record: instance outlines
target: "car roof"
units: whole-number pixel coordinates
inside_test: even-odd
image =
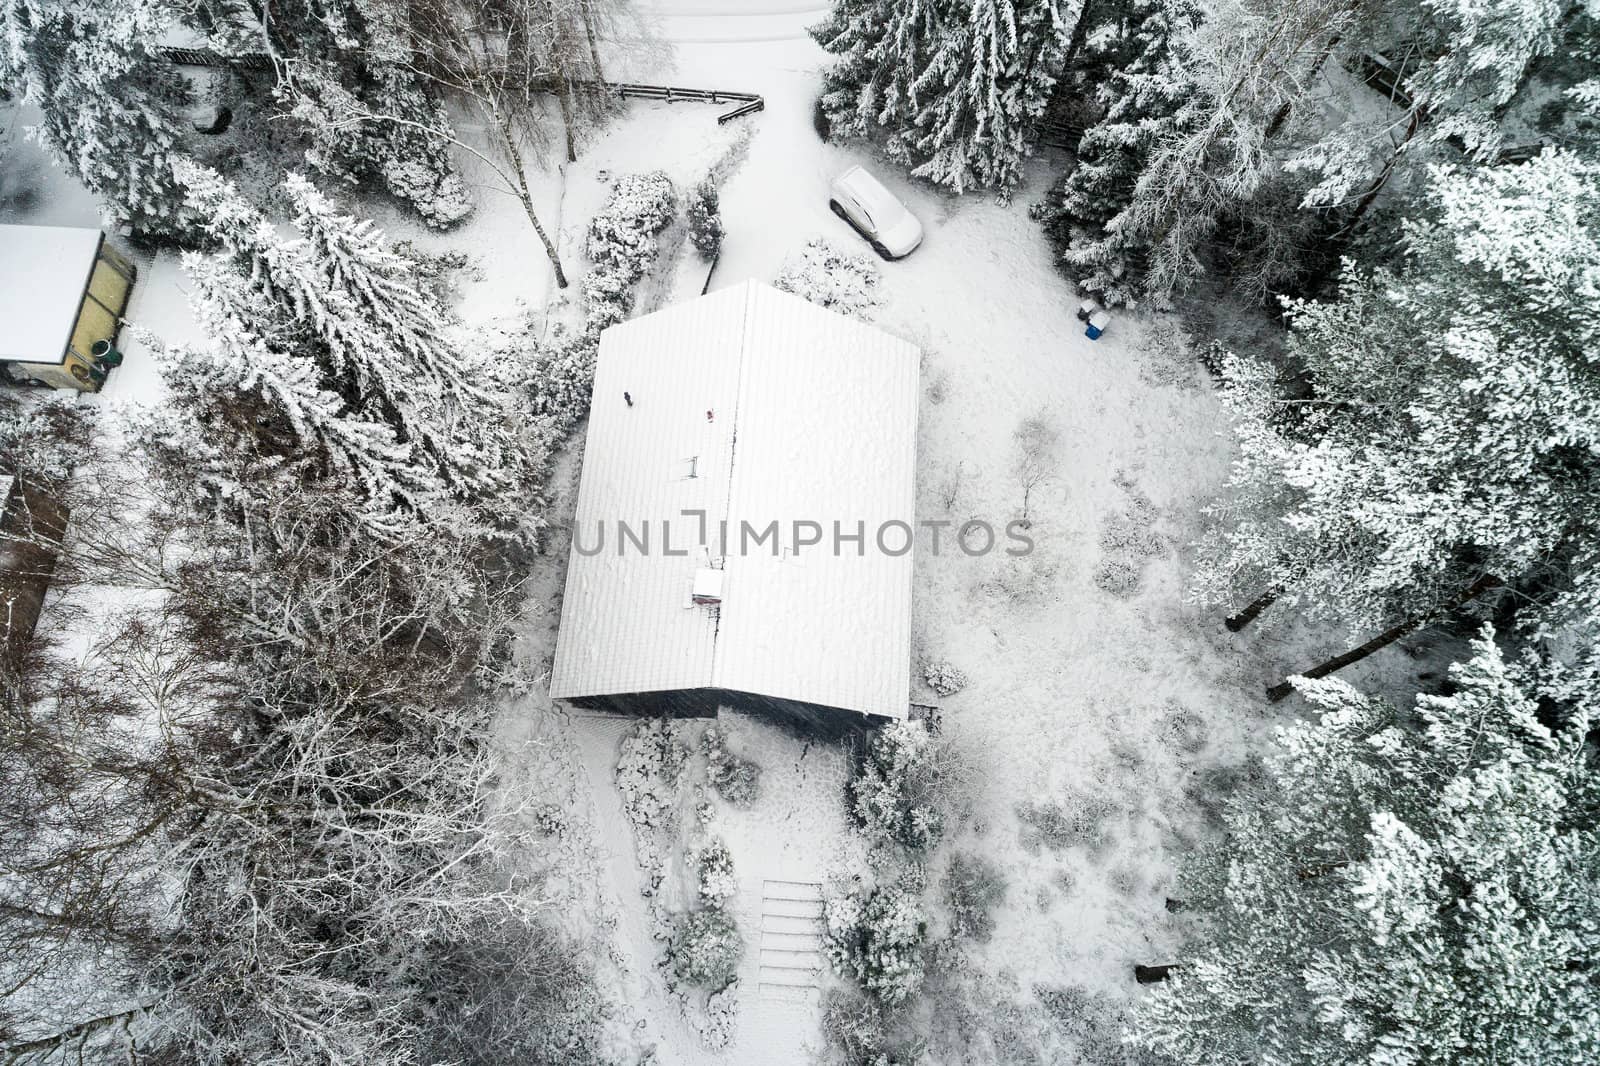
[[[905,205],[870,173],[857,164],[836,178],[836,184],[858,197],[869,211],[886,214],[906,211]]]

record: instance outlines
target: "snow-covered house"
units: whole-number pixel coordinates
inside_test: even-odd
[[[914,345],[753,281],[617,325],[601,337],[561,624],[550,682],[550,696],[587,708],[708,716],[722,706],[774,711],[815,721],[839,721],[839,711],[888,718],[905,718],[909,700],[915,461],[920,355]]]
[[[108,367],[121,357],[110,351],[98,359],[93,347],[100,341],[114,347],[136,274],[132,264],[108,245],[99,229],[0,224],[0,373],[12,383],[97,391]]]

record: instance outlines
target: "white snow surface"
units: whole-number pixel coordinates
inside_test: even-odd
[[[742,691],[896,718],[905,716],[909,694],[912,558],[906,549],[913,524],[919,353],[913,345],[769,287],[750,281],[614,327],[602,336],[561,628],[549,691],[557,698],[701,688]],[[720,565],[725,575],[721,608],[694,605],[689,598],[697,569]],[[647,551],[620,540],[619,519],[646,536]],[[885,538],[891,555],[877,546],[878,531],[891,520],[905,525]]]
[[[98,229],[35,225],[0,225],[0,359],[56,364],[63,359],[102,237]]]

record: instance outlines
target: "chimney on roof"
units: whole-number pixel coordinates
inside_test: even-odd
[[[691,597],[693,603],[697,605],[720,605],[722,598],[724,571],[707,567],[697,570],[693,583]]]

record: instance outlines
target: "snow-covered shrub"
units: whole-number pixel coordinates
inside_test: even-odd
[[[904,886],[893,885],[876,888],[863,900],[853,896],[837,897],[825,904],[824,916],[827,927],[826,951],[831,964],[842,974],[856,980],[864,990],[890,1007],[902,1003],[920,987],[924,974],[924,952],[927,924],[919,894]]]
[[[894,1032],[894,1019],[879,1001],[854,989],[830,989],[824,1002],[822,1028],[830,1044],[842,1053],[844,1066],[914,1066],[922,1062],[922,1041],[915,1039],[908,1041]]]
[[[719,990],[712,992],[707,998],[703,1015],[690,1014],[686,1017],[707,1047],[713,1050],[721,1050],[730,1044],[736,1032],[739,1002],[739,984],[737,980],[733,980]]]
[[[443,170],[427,155],[387,160],[381,167],[380,176],[387,191],[412,206],[428,226],[435,229],[449,229],[473,214],[474,206],[466,186],[445,157]]]
[[[865,256],[842,252],[824,239],[818,238],[808,243],[800,253],[787,259],[773,284],[778,289],[792,293],[818,305],[845,314],[862,317],[881,301],[877,291],[880,279],[877,267]]]
[[[699,851],[696,860],[698,891],[702,900],[710,906],[721,906],[735,895],[737,887],[732,856],[724,841],[715,837]]]
[[[626,318],[633,305],[633,287],[644,277],[659,252],[657,237],[673,218],[677,199],[671,181],[664,172],[656,171],[643,174],[625,175],[616,180],[604,208],[590,221],[585,248],[592,267],[583,284],[588,332],[595,333]]]
[[[1035,551],[1027,555],[1002,559],[979,585],[979,590],[986,595],[1019,606],[1033,605],[1047,601],[1055,595],[1060,566],[1053,558],[1041,551]]]
[[[891,841],[914,850],[925,850],[935,845],[943,832],[944,817],[936,802],[941,781],[937,747],[925,728],[914,722],[894,722],[880,730],[867,747],[861,768],[850,784],[851,812],[873,844]]]
[[[1108,822],[1115,813],[1115,806],[1109,799],[1085,793],[1069,793],[1058,800],[1046,803],[1028,801],[1016,807],[1017,816],[1029,831],[1023,834],[1023,846],[1036,847],[1040,844],[1057,851],[1077,844],[1094,850],[1104,845],[1109,838]]]
[[[712,260],[718,255],[724,235],[724,229],[720,213],[719,195],[716,186],[708,179],[697,184],[690,197],[687,212],[689,238],[696,249],[706,260]]]
[[[616,784],[633,831],[637,861],[649,880],[643,894],[653,896],[661,884],[669,839],[677,829],[678,782],[689,753],[677,736],[672,722],[667,719],[646,720],[623,741],[616,773]]]
[[[1145,522],[1140,520],[1142,512],[1130,508],[1128,512],[1111,514],[1105,519],[1101,530],[1100,545],[1107,553],[1118,554],[1134,558],[1148,558],[1160,555],[1163,550],[1162,540]]]
[[[955,695],[966,687],[968,679],[964,672],[945,659],[941,659],[927,663],[924,672],[924,680],[928,687],[941,697]]]
[[[1205,719],[1198,713],[1174,701],[1169,704],[1161,723],[1161,737],[1164,744],[1185,755],[1195,755],[1205,748],[1208,740],[1208,727]]]
[[[741,758],[727,749],[725,732],[715,724],[705,730],[702,743],[708,762],[709,781],[724,800],[736,806],[748,806],[759,794],[761,767],[753,761]]]
[[[681,981],[719,991],[734,979],[744,946],[732,917],[720,907],[706,907],[680,916],[675,921],[668,949],[668,956],[673,974]]]
[[[1097,568],[1094,575],[1094,584],[1106,593],[1123,599],[1130,598],[1138,593],[1141,582],[1141,572],[1138,567],[1122,559],[1105,559]]]
[[[419,1061],[460,1063],[515,1062],[522,1066],[600,1066],[611,1061],[604,1051],[604,1028],[612,1007],[598,992],[592,968],[579,944],[572,943],[554,929],[527,926],[512,920],[489,918],[477,920],[463,932],[431,941],[417,975],[427,1010],[421,1013]]]
[[[943,882],[944,897],[951,916],[951,934],[956,937],[969,937],[978,941],[987,941],[994,929],[993,909],[1000,904],[1006,894],[1007,884],[998,867],[978,854],[961,852],[952,857]]]

